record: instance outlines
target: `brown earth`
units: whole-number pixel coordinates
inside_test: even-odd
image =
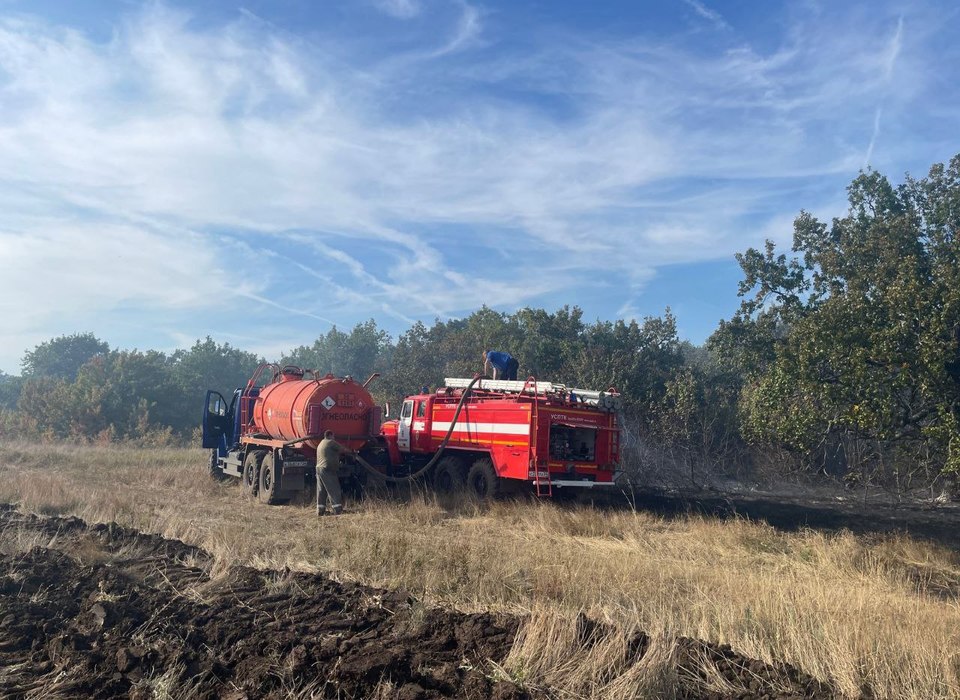
[[[520,687],[504,679],[499,665],[508,655],[523,619],[489,613],[472,614],[426,607],[402,591],[389,591],[335,581],[324,575],[234,567],[218,571],[210,555],[198,548],[110,524],[89,526],[77,518],[43,518],[0,507],[0,698],[93,698],[278,698],[282,697],[427,699],[432,698],[520,699],[558,697],[550,688]],[[786,664],[771,665],[741,656],[728,647],[690,639],[678,639],[675,656],[678,698],[836,698],[832,688]],[[612,631],[584,617],[579,622],[584,646],[596,643]],[[627,646],[630,664],[641,661],[649,643],[645,635],[637,634]]]

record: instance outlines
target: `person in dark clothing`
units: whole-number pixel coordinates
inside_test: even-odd
[[[515,358],[506,352],[488,350],[483,353],[484,365],[484,374],[487,374],[492,367],[494,379],[512,380],[516,380],[519,364]]]

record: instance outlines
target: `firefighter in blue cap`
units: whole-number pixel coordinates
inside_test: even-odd
[[[493,379],[516,380],[519,364],[513,356],[506,352],[488,350],[483,352],[484,366],[483,374],[488,374],[492,368],[493,371]]]

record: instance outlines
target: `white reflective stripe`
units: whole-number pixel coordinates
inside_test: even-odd
[[[617,485],[612,482],[600,482],[576,480],[554,480],[550,483],[556,487],[602,488],[610,487],[614,487]]]
[[[494,433],[512,435],[529,435],[531,426],[527,423],[519,424],[484,422],[468,422],[458,421],[454,427],[453,433]],[[444,434],[449,430],[451,423],[435,421],[432,426],[432,432],[437,433]]]

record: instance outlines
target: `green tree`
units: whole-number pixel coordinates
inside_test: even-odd
[[[141,438],[148,430],[169,428],[182,433],[189,432],[200,420],[200,408],[193,412],[185,411],[185,407],[197,402],[189,401],[174,377],[169,360],[164,354],[156,351],[115,351],[91,359],[81,370],[73,387],[74,395],[83,403],[98,403],[100,416],[105,428],[111,427],[119,438]]]
[[[337,376],[352,376],[362,383],[372,372],[382,371],[389,365],[392,346],[389,334],[378,327],[373,319],[359,323],[348,333],[341,331],[334,326],[326,334],[321,336],[310,346],[301,346],[286,354],[282,360],[282,364],[293,364],[306,369],[314,369],[322,374],[331,373]]]
[[[218,344],[209,335],[205,339],[196,341],[192,347],[186,350],[182,349],[175,351],[170,359],[170,368],[174,379],[189,405],[201,405],[207,389],[215,389],[228,398],[235,388],[244,386],[256,368],[263,360],[256,355],[233,347],[228,343]],[[198,407],[197,416],[201,413]]]
[[[518,355],[524,337],[517,319],[484,306],[464,319],[438,320],[429,328],[419,322],[399,337],[392,354],[390,375],[382,385],[387,398],[396,399],[427,386],[434,388],[442,383],[445,377],[471,377],[483,369],[482,351],[493,349],[506,351],[517,356],[520,363],[519,376],[529,372],[523,357]]]
[[[23,382],[22,378],[17,376],[12,376],[0,371],[0,410],[15,410],[17,405]]]
[[[64,335],[42,343],[24,354],[22,361],[22,372],[24,377],[53,377],[73,381],[81,368],[90,358],[108,352],[109,348],[107,343],[98,339],[91,332],[82,334]]]
[[[19,399],[18,408],[25,421],[33,426],[34,430],[50,438],[62,439],[93,436],[108,426],[100,416],[100,397],[85,397],[76,391],[74,384],[63,379],[43,376],[25,379]]]
[[[593,389],[606,389],[609,385],[617,388],[632,405],[646,412],[661,399],[667,382],[684,362],[674,318],[668,309],[663,317],[646,317],[641,324],[634,321],[599,321],[586,327],[577,346],[565,368],[567,378],[566,383]]]
[[[585,329],[582,319],[582,310],[578,307],[565,306],[553,313],[540,309],[523,308],[512,317],[516,324],[518,340],[514,353],[520,362],[524,373],[544,380],[565,382],[564,376],[565,368],[574,358]]]
[[[663,446],[687,451],[702,464],[723,462],[724,468],[734,467],[733,459],[744,446],[739,434],[737,422],[737,411],[741,385],[739,374],[707,348],[683,343],[684,364],[674,370],[673,375],[666,381],[662,398],[654,408],[652,436]]]
[[[424,386],[436,387],[443,379],[443,359],[434,348],[435,341],[431,336],[431,332],[423,323],[418,321],[407,331],[399,337],[392,353],[392,369],[380,382],[374,385],[375,395],[378,399],[396,401]]]
[[[803,212],[795,221],[793,249],[797,257],[776,256],[771,242],[763,253],[752,249],[738,258],[745,275],[740,294],[747,297],[736,316],[713,335],[710,345],[731,360],[745,375],[740,409],[746,434],[755,441],[779,442],[805,452],[843,438],[876,442],[878,459],[899,474],[904,456],[931,455],[930,467],[960,467],[960,263],[956,233],[960,217],[960,155],[947,166],[935,165],[926,179],[908,179],[896,188],[879,172],[863,172],[848,188],[850,212],[828,225]]]

